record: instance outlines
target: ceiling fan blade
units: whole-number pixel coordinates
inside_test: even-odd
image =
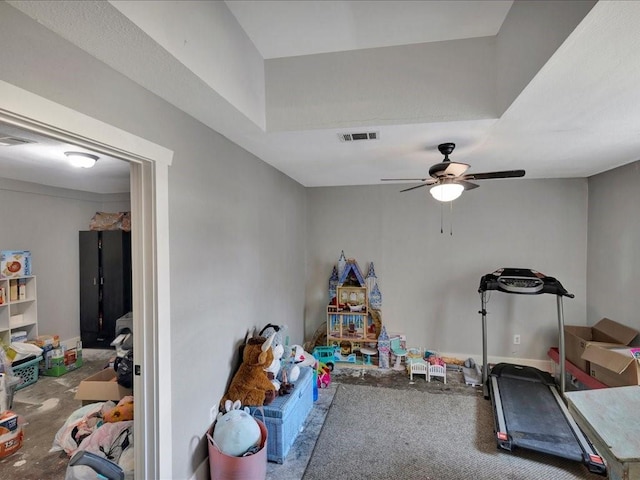
[[[412,190],[430,185],[433,185],[430,183],[422,183],[424,184],[417,185],[413,187],[408,188],[400,191],[400,192],[404,192]]]
[[[467,164],[455,162],[447,161],[433,165],[429,170],[429,175],[435,178],[448,177],[456,177],[460,176],[465,173],[470,166]]]
[[[425,181],[428,179],[426,178],[384,178],[380,180],[383,181]]]
[[[479,180],[490,179],[511,178],[522,177],[526,174],[524,170],[510,170],[508,171],[501,171],[481,173],[473,173],[464,175],[461,179],[464,180]]]
[[[479,187],[479,185],[463,180],[455,180],[454,184],[455,183],[463,186],[465,191],[467,190],[471,190]]]

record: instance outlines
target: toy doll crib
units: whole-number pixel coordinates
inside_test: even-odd
[[[415,374],[420,374],[425,375],[425,381],[430,382],[432,377],[438,377],[442,378],[444,384],[446,384],[446,365],[431,365],[424,361],[411,361],[409,365],[410,383],[414,383],[413,376]]]
[[[423,352],[419,349],[412,348],[408,350],[406,361],[410,376],[410,383],[414,384],[413,376],[414,374],[425,375],[425,381],[430,382],[432,377],[439,377],[443,379],[443,383],[446,383],[446,364],[432,364],[423,358]]]
[[[428,364],[428,370],[427,381],[430,382],[432,377],[440,377],[443,379],[443,383],[446,384],[446,364],[442,365],[437,365],[439,364],[434,365]]]

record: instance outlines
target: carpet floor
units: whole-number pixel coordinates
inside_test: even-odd
[[[546,479],[563,480],[604,478],[589,473],[583,465],[552,456],[521,450],[511,453],[498,450],[494,439],[491,403],[469,388],[460,390],[463,394],[421,391],[411,388],[400,389],[340,382],[302,480],[325,480],[329,471],[332,477],[358,479],[457,480],[465,479],[484,480],[504,479],[531,480]]]

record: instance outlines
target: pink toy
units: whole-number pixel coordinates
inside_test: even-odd
[[[318,388],[326,388],[330,385],[331,381],[330,368],[325,364],[319,363],[317,370],[317,384]]]
[[[445,364],[442,358],[432,354],[427,359],[428,363],[432,365],[437,365],[444,366]]]

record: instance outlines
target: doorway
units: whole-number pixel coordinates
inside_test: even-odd
[[[171,375],[169,334],[170,321],[168,219],[168,170],[173,154],[170,150],[7,83],[0,81],[0,121],[129,162],[130,166],[131,208],[132,223],[137,226],[132,233],[132,251],[135,376],[134,387],[136,394],[134,421],[136,436],[135,461],[135,478],[170,478],[172,470],[171,449],[171,406],[170,395]]]

